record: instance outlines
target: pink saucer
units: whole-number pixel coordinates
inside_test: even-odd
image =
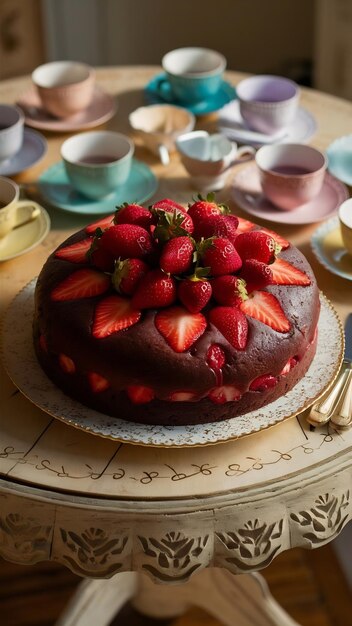
[[[25,124],[34,128],[58,132],[67,132],[91,128],[101,124],[112,118],[116,111],[116,104],[114,98],[110,95],[104,92],[100,87],[96,86],[94,92],[91,104],[83,111],[69,118],[59,119],[54,117],[43,109],[40,99],[34,87],[29,88],[21,97],[17,103],[23,111],[25,116]]]
[[[237,170],[230,183],[232,197],[238,206],[251,215],[273,222],[292,225],[305,224],[322,221],[331,217],[336,213],[341,203],[349,197],[346,186],[328,173],[326,173],[322,189],[318,196],[308,203],[304,204],[293,210],[289,211],[281,210],[277,208],[263,195],[259,178],[259,172],[256,164],[252,163]]]

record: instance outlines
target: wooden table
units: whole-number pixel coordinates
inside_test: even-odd
[[[352,431],[339,433],[328,425],[310,432],[303,414],[260,433],[212,447],[167,450],[119,444],[73,429],[43,413],[21,395],[1,370],[0,479],[0,554],[6,559],[20,563],[33,563],[48,559],[58,561],[80,575],[97,580],[86,580],[60,622],[61,626],[90,626],[108,623],[125,601],[133,596],[135,605],[150,616],[163,617],[179,614],[190,604],[200,605],[228,625],[291,626],[295,624],[274,601],[260,576],[252,573],[267,566],[282,551],[296,546],[315,548],[335,538],[352,516]],[[49,253],[72,232],[87,223],[85,218],[49,208],[53,228],[44,242],[28,254],[0,265],[2,313],[17,292],[39,272]],[[143,102],[142,87],[160,68],[130,67],[97,70],[98,83],[118,99],[118,113],[107,127],[128,133],[128,113]],[[352,104],[324,94],[303,89],[302,103],[316,118],[319,130],[310,143],[324,150],[334,138],[352,132]],[[320,287],[332,302],[343,320],[352,309],[352,284],[327,272],[313,258],[308,241],[316,225],[293,228],[279,226],[275,229],[305,252],[316,274]],[[186,203],[194,192],[176,154],[166,168],[141,146],[137,144],[136,157],[148,163],[160,180],[154,200],[167,196]],[[41,164],[17,178],[19,182],[33,182],[41,171],[59,159],[59,148],[66,136],[48,135],[49,151]],[[0,102],[14,102],[29,84],[28,78],[0,82]],[[216,114],[198,120],[198,128],[215,129]],[[227,186],[216,198],[229,203],[238,214],[245,215],[232,204]],[[244,75],[228,72],[227,79],[236,84]],[[177,585],[155,586],[159,582]]]

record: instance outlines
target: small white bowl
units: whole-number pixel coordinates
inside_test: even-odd
[[[193,114],[184,108],[166,104],[156,104],[138,108],[129,115],[129,122],[136,135],[140,137],[148,148],[155,154],[159,156],[161,162],[165,165],[169,163],[169,153],[175,150],[175,139],[182,134],[193,130],[195,123],[195,118]]]

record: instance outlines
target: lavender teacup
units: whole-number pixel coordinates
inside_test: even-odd
[[[277,208],[288,211],[308,202],[318,195],[323,185],[327,164],[327,160],[324,154],[313,147],[301,144],[275,144],[261,147],[257,152],[255,158],[259,171],[261,185],[265,195]]]
[[[272,134],[282,130],[292,122],[296,114],[299,97],[299,86],[294,82],[286,78],[272,75],[258,75],[243,80],[237,85],[236,89],[239,102],[240,113],[246,125],[253,130],[268,134]]]

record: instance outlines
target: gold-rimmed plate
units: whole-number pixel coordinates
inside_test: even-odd
[[[145,425],[111,417],[88,408],[67,396],[51,382],[39,365],[33,348],[32,331],[35,280],[33,280],[15,297],[8,309],[3,323],[3,356],[5,368],[12,381],[27,398],[42,410],[67,424],[99,436],[122,442],[140,445],[167,447],[181,447],[211,445],[236,439],[267,428],[297,415],[317,401],[334,381],[340,368],[343,356],[344,340],[343,329],[335,311],[325,296],[321,295],[321,311],[318,326],[318,339],[316,355],[306,375],[290,392],[263,408],[241,416],[215,423],[203,425],[175,426]]]

